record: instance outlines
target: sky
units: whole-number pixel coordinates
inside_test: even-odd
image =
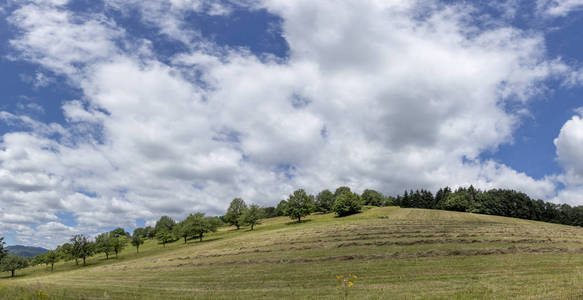
[[[492,1],[408,0],[215,0],[0,0],[0,232],[8,244],[23,244],[53,248],[78,233],[91,235],[120,226],[128,229],[153,224],[163,214],[179,220],[196,211],[221,216],[232,199],[239,196],[247,202],[272,207],[298,187],[312,193],[345,185],[360,193],[368,187],[392,196],[409,189],[469,186],[518,189],[536,199],[582,206],[583,200],[583,0]]]

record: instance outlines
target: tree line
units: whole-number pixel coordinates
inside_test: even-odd
[[[8,255],[3,247],[3,238],[0,236],[0,271],[10,272],[13,277],[16,270],[32,265],[44,264],[52,270],[58,261],[74,261],[76,265],[86,265],[86,259],[96,254],[103,253],[107,261],[113,255],[117,256],[131,244],[138,254],[141,245],[148,239],[156,239],[163,248],[169,243],[181,240],[186,244],[189,239],[197,239],[202,242],[205,234],[215,232],[222,226],[231,225],[238,230],[243,226],[248,226],[251,231],[266,218],[285,216],[300,223],[304,217],[314,212],[327,213],[335,212],[339,217],[359,213],[364,205],[373,206],[389,206],[396,205],[401,207],[449,210],[512,217],[570,225],[583,226],[583,206],[572,207],[566,204],[556,204],[532,199],[524,193],[513,190],[503,189],[479,190],[472,186],[459,188],[454,191],[449,187],[441,188],[434,194],[427,190],[409,190],[396,197],[386,196],[376,190],[368,189],[361,194],[353,193],[349,187],[341,186],[333,192],[326,189],[315,195],[308,194],[305,190],[299,189],[290,194],[288,198],[279,202],[276,207],[262,207],[256,204],[247,205],[242,198],[233,199],[224,215],[215,217],[198,212],[190,214],[183,220],[177,221],[168,216],[163,216],[152,226],[135,228],[132,234],[119,227],[111,231],[99,234],[93,239],[81,234],[74,235],[69,241],[46,253],[29,259]]]
[[[405,192],[394,199],[394,204],[403,207],[434,209],[467,212],[517,218],[568,225],[579,226],[583,226],[583,206],[571,206],[567,204],[557,204],[533,199],[524,193],[509,189],[500,189],[480,190],[471,186],[458,188],[454,191],[448,187],[439,189],[434,196],[430,191],[424,190],[410,190]]]
[[[183,220],[177,221],[168,216],[163,216],[152,226],[141,227],[135,228],[132,234],[119,227],[113,230],[96,235],[94,239],[82,234],[73,235],[69,241],[42,255],[38,255],[31,259],[8,255],[3,249],[4,241],[0,236],[0,271],[9,271],[13,277],[16,270],[24,268],[30,265],[46,265],[52,272],[56,263],[60,261],[74,261],[76,265],[86,265],[86,259],[100,253],[105,254],[105,259],[109,260],[112,255],[116,257],[131,244],[138,254],[141,245],[148,239],[155,239],[164,247],[169,243],[181,240],[186,244],[189,239],[198,239],[201,243],[205,234],[217,231],[219,227],[227,225],[235,226],[237,231],[243,226],[249,226],[249,230],[253,230],[263,219],[281,216],[287,216],[300,223],[304,217],[314,212],[320,212],[324,213],[335,212],[341,217],[360,212],[363,205],[384,205],[391,204],[391,198],[372,190],[367,190],[361,195],[351,192],[350,188],[344,186],[336,189],[334,193],[327,189],[316,195],[311,195],[300,189],[293,192],[286,200],[282,200],[276,207],[262,207],[256,204],[247,205],[242,198],[233,198],[224,216],[215,217],[207,216],[203,213],[192,213]]]

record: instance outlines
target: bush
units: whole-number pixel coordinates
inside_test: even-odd
[[[333,210],[341,217],[350,215],[358,213],[361,211],[362,205],[360,197],[358,194],[351,193],[347,193],[339,196],[335,201]]]

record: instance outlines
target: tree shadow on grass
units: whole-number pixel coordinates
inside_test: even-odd
[[[301,223],[299,223],[296,221],[291,221],[284,224],[286,225],[298,225],[311,222],[314,220],[311,219],[307,219],[305,220],[301,220]]]
[[[219,240],[221,240],[224,238],[220,237],[216,237],[206,238],[205,236],[201,242],[198,237],[190,239],[189,238],[187,245],[203,243]]]

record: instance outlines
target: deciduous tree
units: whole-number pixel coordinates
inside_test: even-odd
[[[131,243],[135,248],[136,246],[136,252],[139,253],[139,248],[144,242],[143,238],[138,234],[133,233],[135,234],[132,236]]]
[[[361,198],[363,202],[364,205],[381,206],[383,205],[384,199],[383,195],[380,193],[374,190],[368,189],[366,189],[362,194]]]
[[[173,231],[174,235],[178,238],[183,238],[184,240],[184,244],[186,244],[189,237],[193,235],[192,225],[191,227],[187,219],[183,220],[183,221],[179,222],[174,226]]]
[[[123,235],[121,236],[115,237],[112,239],[113,245],[113,249],[117,258],[119,253],[121,253],[126,246],[128,242],[128,240],[127,236]]]
[[[73,252],[72,248],[73,248],[71,244],[69,243],[65,243],[57,247],[56,251],[59,255],[60,257],[66,261],[68,261],[74,259],[75,259],[77,265],[77,258],[73,256]]]
[[[175,240],[175,237],[173,233],[171,232],[163,231],[156,233],[156,239],[157,239],[163,244],[163,248],[169,242],[171,242]]]
[[[124,228],[118,227],[110,232],[112,236],[117,238],[118,237],[123,236],[128,237],[131,235],[123,229]]]
[[[314,207],[313,202],[313,196],[309,195],[302,189],[297,189],[294,193],[290,195],[287,201],[286,210],[286,215],[293,219],[297,219],[299,224],[301,222],[301,218],[308,215],[312,212]]]
[[[4,241],[4,237],[0,237],[0,261],[5,257],[7,253],[6,254],[6,249],[4,247],[5,242]]]
[[[246,204],[243,199],[239,198],[234,198],[231,202],[224,218],[226,222],[232,225],[236,226],[237,230],[240,228],[241,224],[241,217],[245,212],[248,208]]]
[[[260,222],[263,217],[264,217],[264,213],[262,209],[257,205],[256,204],[252,204],[249,208],[241,217],[241,223],[245,225],[249,225],[251,228],[251,230],[253,230],[255,225],[261,224]]]
[[[28,266],[28,262],[29,261],[24,258],[18,256],[12,255],[8,255],[4,257],[0,263],[0,267],[1,271],[7,272],[11,272],[11,277],[15,277],[15,272],[16,270],[24,268]]]
[[[354,193],[346,193],[337,198],[334,205],[334,210],[340,217],[349,215],[357,213],[361,211],[362,203],[359,195]]]
[[[51,271],[55,270],[54,269],[54,264],[60,260],[60,257],[56,251],[50,251],[44,254],[44,262],[51,265]]]
[[[215,232],[220,224],[220,220],[215,217],[205,217],[205,213],[196,213],[188,216],[187,221],[192,227],[192,232],[196,237],[197,235],[202,243],[204,233]]]
[[[287,201],[285,200],[281,200],[278,204],[276,208],[275,207],[275,212],[274,212],[276,216],[284,216],[286,215],[286,211]]]
[[[173,219],[168,216],[162,216],[157,222],[155,226],[155,230],[156,234],[160,233],[161,232],[172,232],[172,230],[176,222]]]
[[[86,236],[82,235],[75,235],[70,239],[72,247],[72,253],[75,258],[83,259],[83,265],[86,266],[86,258],[94,255],[95,247],[94,243],[90,242]]]
[[[109,257],[110,253],[114,252],[114,238],[110,232],[107,232],[100,234],[96,237],[95,246],[95,251],[98,253],[104,253],[106,256],[106,261]]]
[[[322,191],[316,196],[315,204],[316,208],[316,211],[322,212],[326,213],[332,211],[335,199],[335,197],[333,193],[327,189]]]
[[[351,193],[351,189],[349,187],[345,186],[341,186],[336,189],[334,193],[335,199],[336,199],[340,196],[344,194]]]

